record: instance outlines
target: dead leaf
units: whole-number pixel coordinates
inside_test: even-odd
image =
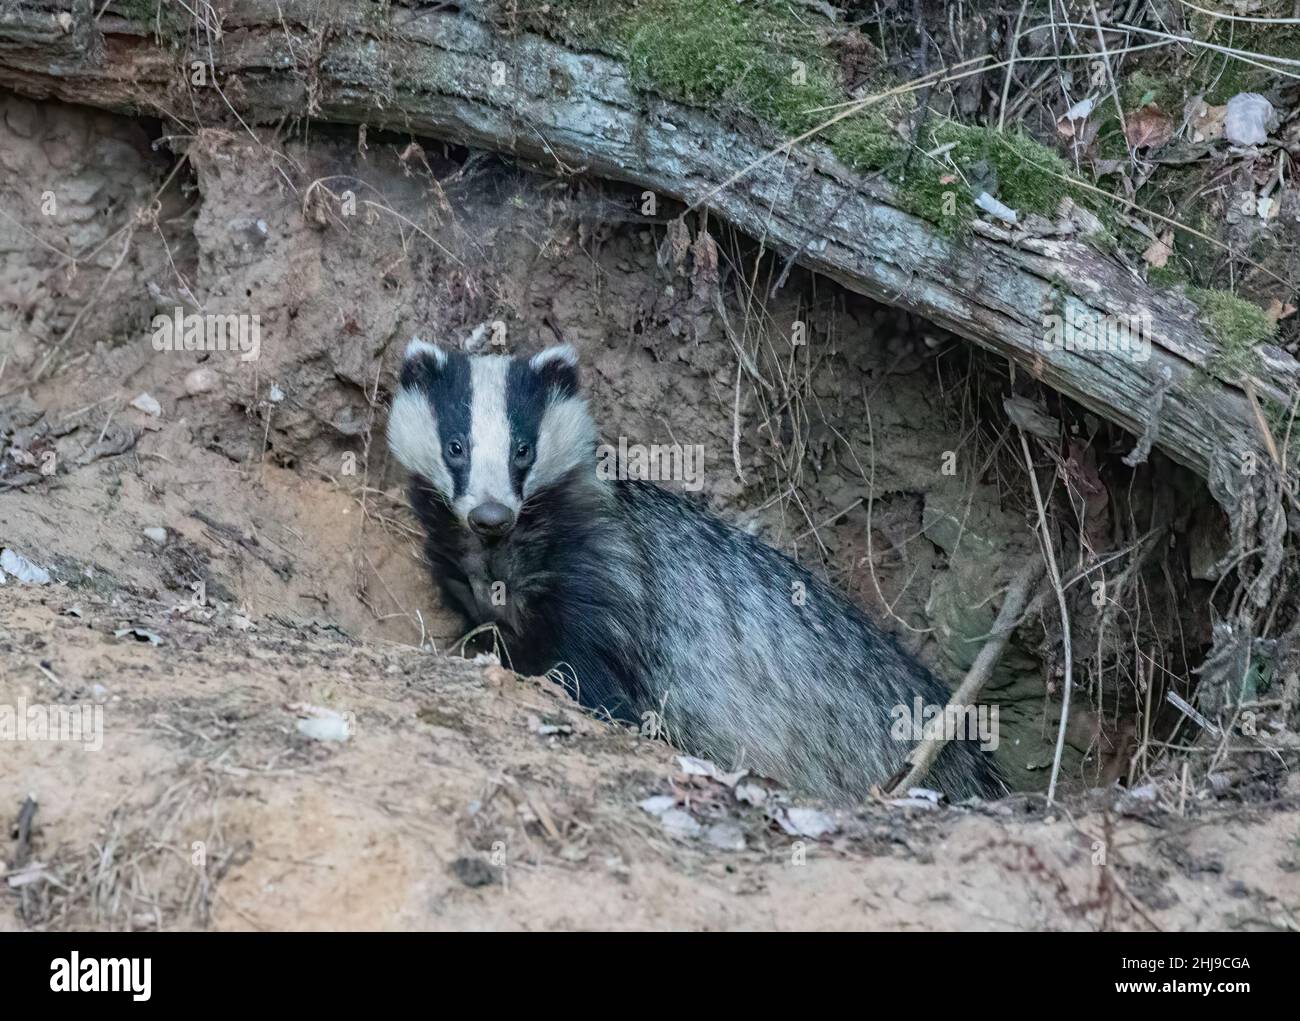
[[[695,776],[706,777],[728,787],[733,787],[748,774],[748,770],[744,769],[729,773],[722,771],[713,761],[679,754],[677,761],[682,772],[688,776]]]
[[[719,282],[719,254],[717,246],[707,229],[702,228],[690,248],[692,259],[692,293],[706,302],[711,301]]]
[[[1041,410],[1029,399],[1020,395],[1012,395],[1004,399],[1004,408],[1012,422],[1020,428],[1044,439],[1054,441],[1059,438],[1061,427],[1058,419]]]
[[[1164,268],[1173,252],[1172,246],[1173,242],[1173,233],[1171,229],[1163,233],[1144,251],[1143,258],[1149,265],[1155,268]]]
[[[670,268],[676,273],[682,273],[691,245],[690,232],[683,218],[680,217],[668,223],[664,241],[658,252],[658,264],[665,269]]]
[[[1140,110],[1127,115],[1125,137],[1131,148],[1159,148],[1172,138],[1174,128],[1172,120],[1156,104],[1149,104]]]
[[[1297,306],[1287,303],[1282,302],[1279,298],[1272,298],[1265,309],[1265,313],[1274,324],[1294,314],[1297,310]]]
[[[1213,106],[1206,103],[1202,96],[1198,95],[1189,100],[1184,109],[1185,117],[1189,128],[1191,141],[1196,142],[1215,141],[1224,136],[1224,124],[1227,111],[1227,105]]]
[[[1097,100],[1097,96],[1089,96],[1073,105],[1063,116],[1063,118],[1071,121],[1085,119],[1090,115],[1094,108]]]
[[[1076,133],[1076,121],[1085,121],[1094,109],[1096,102],[1096,96],[1090,96],[1076,103],[1057,120],[1056,125],[1058,133],[1065,138],[1072,138]]]

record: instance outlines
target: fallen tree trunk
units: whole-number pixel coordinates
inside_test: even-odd
[[[715,113],[637,90],[617,57],[573,49],[546,36],[497,26],[483,4],[397,6],[350,0],[226,0],[219,15],[207,2],[183,5],[167,0],[112,0],[103,9],[85,0],[32,0],[0,12],[0,84],[37,99],[48,97],[191,123],[217,119],[243,126],[299,116],[393,128],[518,155],[561,173],[582,172],[630,182],[702,207],[858,293],[908,309],[1006,357],[1055,389],[1146,439],[1208,479],[1219,501],[1232,506],[1250,456],[1268,464],[1265,424],[1244,390],[1288,407],[1299,367],[1287,354],[1270,349],[1251,382],[1227,381],[1210,372],[1218,347],[1182,294],[1149,288],[1131,271],[1085,242],[1071,237],[1028,237],[1004,226],[977,222],[973,236],[952,240],[926,221],[902,210],[887,181],[856,175],[815,143],[772,154],[778,144],[760,125],[724,123]],[[1044,344],[1045,325],[1051,316],[1077,321],[1139,317],[1149,335],[1149,356]],[[193,85],[196,60],[206,65],[207,86]]]

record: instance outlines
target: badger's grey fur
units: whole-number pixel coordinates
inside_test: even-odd
[[[949,692],[848,601],[792,560],[680,497],[649,483],[601,478],[596,469],[597,428],[578,389],[576,355],[566,344],[528,359],[467,355],[415,340],[406,352],[388,429],[390,449],[412,475],[411,500],[427,534],[426,553],[445,596],[474,624],[496,622],[515,670],[559,677],[583,705],[631,722],[657,721],[676,745],[727,767],[748,767],[807,792],[837,800],[858,799],[901,767],[912,742],[891,736],[891,708],[945,704]],[[989,757],[965,740],[950,743],[932,768],[931,781],[953,797],[996,794],[1002,789]]]

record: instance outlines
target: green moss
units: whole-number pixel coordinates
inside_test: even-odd
[[[1193,230],[1175,228],[1173,250],[1180,254],[1189,270],[1188,277],[1193,284],[1205,286],[1213,282],[1212,273],[1222,250],[1210,239],[1216,238],[1222,225],[1213,219],[1204,204],[1200,204],[1191,215],[1172,206],[1171,213],[1186,222]]]
[[[1119,91],[1121,103],[1126,113],[1154,104],[1167,114],[1173,115],[1181,110],[1186,99],[1184,79],[1176,76],[1160,76],[1147,69],[1139,69],[1125,77],[1120,84]],[[1113,110],[1113,99],[1106,99],[1110,103]]]
[[[1227,291],[1188,287],[1185,292],[1200,310],[1202,321],[1218,344],[1218,349],[1208,365],[1209,371],[1218,377],[1231,380],[1256,370],[1257,363],[1256,346],[1272,339],[1278,326],[1258,306]]]
[[[615,0],[602,3],[597,0],[550,0],[546,4],[526,5],[524,10],[507,10],[499,5],[496,19],[506,27],[525,27],[576,47],[592,49],[621,56],[626,56],[623,44],[629,12]]]
[[[1119,257],[1123,251],[1119,238],[1116,234],[1113,226],[1104,226],[1086,234],[1082,239],[1096,250],[1104,254]]]
[[[837,106],[850,102],[825,37],[808,19],[796,18],[786,4],[758,0],[742,5],[722,0],[648,0],[622,8],[589,0],[561,0],[555,9],[563,36],[597,35],[627,61],[635,85],[695,105],[734,110],[752,117],[786,138],[807,134],[833,117]],[[828,126],[817,138],[849,166],[861,172],[891,170],[899,178],[908,151],[880,109],[872,108]],[[887,113],[895,119],[907,112],[906,100],[890,102]],[[915,207],[935,210],[934,219],[941,220],[937,204],[918,194]],[[544,29],[555,32],[553,21]]]
[[[1019,133],[1000,133],[987,129],[969,129],[965,130],[965,145],[981,149],[997,168],[999,183],[999,197],[1003,202],[1022,213],[1036,213],[1051,217],[1068,191],[1069,167],[1056,152],[1027,136]]]
[[[906,151],[902,141],[883,116],[868,110],[863,113],[834,125],[829,130],[829,142],[838,157],[848,165],[861,170],[875,170],[898,165],[904,158]]]
[[[1296,453],[1300,451],[1300,416],[1293,418],[1292,408],[1266,396],[1259,396],[1265,420],[1279,450],[1287,445],[1290,456],[1287,461],[1294,463]]]
[[[1206,90],[1203,94],[1206,103],[1216,106],[1224,104],[1235,95],[1248,91],[1254,91],[1267,79],[1267,72],[1235,59],[1214,54],[1208,54],[1200,59],[1196,66],[1196,77]]]
[[[818,35],[777,6],[759,2],[743,6],[716,0],[647,0],[631,10],[626,41],[629,66],[637,82],[698,105],[733,104],[786,133],[803,133],[828,116],[810,110],[843,100],[835,68],[830,64]]]
[[[907,175],[891,175],[900,186],[902,199],[912,211],[945,226],[945,221],[939,214],[953,203],[952,189],[959,189],[956,201],[967,222],[977,213],[973,201],[981,190],[990,190],[1002,202],[1022,216],[1032,213],[1052,218],[1065,196],[1098,214],[1104,227],[1092,237],[1099,247],[1115,247],[1114,212],[1100,196],[1074,182],[1069,167],[1054,150],[1019,132],[1003,133],[989,128],[963,125],[949,121],[934,129],[932,149],[952,145],[940,160],[914,159],[910,180]],[[952,176],[952,166],[959,171],[957,183],[943,183],[945,177]]]
[[[110,10],[156,36],[160,42],[169,42],[182,45],[186,40],[190,16],[185,14],[183,8],[169,0],[114,0]]]
[[[743,5],[725,0],[640,0],[636,3],[620,3],[607,0],[558,0],[546,6],[544,15],[534,11],[519,15],[524,24],[553,36],[616,53],[627,62],[634,84],[695,105],[738,109],[782,131],[795,134],[811,129],[830,115],[812,110],[846,100],[824,38],[809,19],[795,18],[788,5],[771,0],[751,0]]]
[[[820,21],[802,16],[779,0],[645,0],[629,5],[598,0],[559,0],[549,5],[544,23],[529,22],[532,28],[600,47],[625,59],[637,86],[691,104],[744,113],[788,139],[819,128],[850,100]],[[1089,208],[1105,207],[1092,194],[1069,183],[1069,168],[1054,150],[1020,133],[1004,133],[930,116],[913,147],[894,128],[914,109],[911,98],[893,98],[825,127],[816,137],[849,167],[861,173],[880,172],[896,186],[900,205],[954,235],[965,233],[976,214],[974,199],[983,189],[1020,214],[1053,215],[1065,194]],[[882,76],[868,86],[878,94],[891,84]]]
[[[156,13],[162,13],[162,0],[114,0],[110,5],[110,13],[118,13],[121,17],[140,22],[153,22]]]
[[[697,104],[732,103],[790,137],[805,133],[827,120],[832,113],[823,108],[848,101],[820,37],[777,5],[758,3],[743,7],[714,0],[653,0],[638,7],[628,45],[630,64],[640,83]],[[1053,151],[1026,136],[940,120],[919,145],[924,152],[911,151],[890,125],[888,116],[872,109],[829,126],[819,138],[847,165],[860,172],[882,171],[899,189],[899,198],[906,209],[956,234],[965,230],[975,214],[974,197],[982,188],[976,178],[995,180],[998,199],[1020,213],[1052,214],[1066,191],[1066,165]],[[929,158],[924,153],[950,146],[941,157]],[[888,113],[902,115],[897,104]]]
[[[1148,272],[1148,282],[1154,286],[1164,288],[1175,288],[1187,284],[1187,278],[1182,266],[1171,257],[1170,261],[1163,267],[1151,267]]]
[[[1188,295],[1201,311],[1203,320],[1221,343],[1235,347],[1253,347],[1272,338],[1276,331],[1276,325],[1259,306],[1227,291],[1192,287],[1187,290]]]
[[[1192,34],[1213,44],[1239,50],[1245,53],[1294,59],[1300,51],[1300,25],[1259,24],[1193,15],[1190,26]],[[1191,91],[1203,93],[1206,103],[1221,105],[1241,92],[1265,90],[1276,85],[1278,76],[1264,67],[1215,51],[1204,49],[1188,75]],[[1271,16],[1284,16],[1284,8],[1279,7]]]

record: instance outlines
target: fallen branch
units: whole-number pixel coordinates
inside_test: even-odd
[[[1064,682],[1061,711],[1047,798],[1048,805],[1053,803],[1062,759],[1073,685],[1072,640],[1068,610],[1044,503],[1025,433],[1019,429],[1019,436],[1037,512],[1040,540],[1052,587],[1056,595],[1061,619],[1064,666]]]
[[[1043,562],[1029,558],[1011,580],[989,636],[960,685],[949,700],[949,705],[960,710],[974,704],[997,663],[1027,604],[1031,590],[1043,570]],[[892,796],[900,796],[921,782],[948,740],[940,727],[940,736],[924,740],[914,747],[909,757],[910,770],[889,792]],[[948,718],[946,710],[938,719]]]
[[[31,838],[34,818],[39,805],[34,797],[29,794],[25,798],[20,808],[15,827],[16,839],[13,864],[11,868],[11,872],[18,872],[27,865],[31,852]]]

